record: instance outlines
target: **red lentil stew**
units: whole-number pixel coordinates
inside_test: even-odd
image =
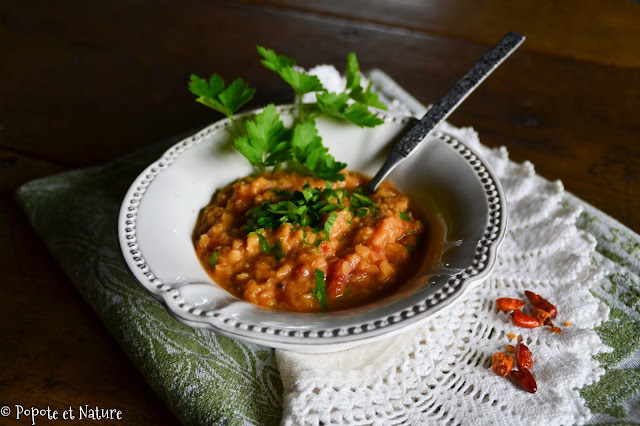
[[[386,181],[375,193],[368,196],[361,190],[369,180],[363,175],[347,172],[343,181],[328,183],[323,180],[290,172],[278,171],[240,179],[215,193],[210,204],[201,211],[194,233],[194,245],[201,262],[214,281],[237,297],[264,307],[287,311],[314,312],[337,310],[365,304],[384,296],[407,280],[424,262],[427,240],[442,240],[442,231],[426,226],[409,211],[409,199]]]

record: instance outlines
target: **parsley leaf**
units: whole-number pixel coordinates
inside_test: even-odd
[[[380,109],[387,110],[386,105],[379,101],[378,95],[371,90],[372,86],[370,82],[365,92],[361,86],[360,67],[355,53],[352,52],[348,54],[346,70],[346,89],[350,90],[349,97],[357,102],[368,106],[372,106]]]
[[[348,103],[349,99],[349,94],[345,93],[338,94],[330,92],[326,92],[317,95],[317,106],[323,113],[331,117],[348,120],[361,127],[374,127],[385,122],[371,112],[366,105],[359,103]]]
[[[315,269],[315,280],[316,288],[312,289],[312,293],[316,298],[320,304],[323,309],[327,309],[327,300],[325,282],[325,273],[319,269]]]
[[[315,176],[328,181],[344,180],[344,175],[338,173],[346,167],[346,163],[337,162],[327,149],[323,144],[316,127],[315,121],[311,120],[307,120],[297,125],[294,129],[291,145],[293,149],[293,158],[299,171],[305,174]]]
[[[215,267],[217,263],[217,251],[213,251],[209,259],[209,264],[213,267]]]
[[[350,198],[352,209],[355,215],[359,217],[364,217],[371,211],[372,215],[377,207],[371,199],[364,194],[362,188],[359,188],[355,191],[354,191]]]
[[[247,235],[256,234],[259,240],[259,247],[260,251],[264,253],[268,253],[272,251],[272,247],[270,247],[268,239],[262,234],[258,232],[252,232]]]
[[[370,82],[365,92],[361,87],[354,88],[350,93],[350,97],[359,103],[385,110],[387,109],[386,105],[380,101],[377,94],[371,91],[372,86]]]
[[[250,86],[240,78],[235,79],[229,86],[225,88],[224,80],[217,74],[212,75],[209,81],[208,81],[192,73],[188,86],[189,90],[198,97],[196,101],[205,105],[231,118],[235,112],[239,110],[243,105],[253,98],[256,89],[248,87]]]
[[[265,67],[279,74],[283,80],[289,84],[297,95],[301,96],[306,93],[313,92],[323,91],[324,89],[318,77],[301,72],[294,69],[295,61],[291,58],[281,55],[277,55],[273,50],[265,48],[261,46],[257,46],[258,53],[264,58],[261,62]]]
[[[301,96],[310,92],[316,92],[325,90],[317,76],[311,75],[298,71],[291,67],[287,67],[279,71],[280,76],[291,86],[298,96]]]
[[[359,103],[355,103],[348,106],[343,112],[344,117],[355,124],[361,127],[374,127],[384,123],[384,122],[381,118],[377,117],[374,113],[370,112],[367,106]]]
[[[407,221],[411,220],[410,219],[410,217],[408,213],[406,212],[400,212],[399,214],[401,219]]]
[[[277,73],[281,68],[291,67],[295,65],[295,60],[292,59],[283,55],[278,55],[271,49],[265,48],[261,46],[256,46],[259,54],[264,58],[261,62],[265,67]]]
[[[324,224],[324,231],[328,241],[329,239],[330,241],[330,231],[338,216],[335,212],[331,212]]]
[[[351,201],[352,207],[357,209],[363,207],[368,207],[373,205],[374,203],[370,198],[364,195],[362,189],[358,187],[358,190],[354,191],[351,197]]]
[[[314,120],[308,120],[298,124],[294,129],[291,145],[293,149],[293,154],[297,162],[309,169],[313,170],[317,164],[319,157],[318,149],[324,148],[316,127]]]
[[[247,83],[240,78],[237,78],[225,89],[218,95],[220,101],[229,111],[232,114],[239,110],[242,106],[252,99],[255,93],[256,88],[250,88]]]
[[[274,253],[276,260],[279,260],[285,257],[286,257],[286,252],[284,252],[281,245],[280,240],[278,240],[273,248]]]
[[[321,111],[328,116],[339,119],[344,119],[343,112],[347,107],[349,96],[347,93],[341,93],[325,92],[317,95],[317,105],[320,110]]]
[[[234,144],[240,153],[241,153],[248,159],[250,163],[261,168],[275,165],[289,146],[286,142],[288,130],[284,126],[274,105],[270,103],[254,120],[246,122],[246,129],[247,135],[236,138]]]
[[[354,53],[350,53],[347,58],[346,79],[346,91],[342,93],[325,92],[317,95],[317,106],[323,113],[329,116],[340,119],[346,119],[362,127],[373,127],[383,123],[383,120],[379,118],[374,114],[369,111],[368,106],[373,106],[382,109],[386,109],[385,105],[379,101],[377,94],[373,93],[371,89],[370,83],[365,92],[361,86],[361,80],[359,72],[360,68],[356,57]],[[348,103],[352,99],[356,103]]]
[[[225,85],[223,79],[219,75],[215,74],[212,75],[209,81],[199,77],[195,74],[191,74],[190,79],[188,86],[189,90],[195,95],[207,98],[216,98],[223,89]]]
[[[347,57],[347,62],[345,75],[346,77],[346,89],[353,90],[360,87],[361,83],[359,74],[360,68],[356,55],[352,52],[350,52]]]
[[[273,252],[277,261],[285,257],[286,257],[286,252],[283,251],[280,239],[276,241],[275,245],[271,246],[270,247],[268,239],[264,235],[259,232],[254,231],[246,235],[254,234],[258,236],[259,240],[259,248],[261,252],[265,253],[269,253]]]

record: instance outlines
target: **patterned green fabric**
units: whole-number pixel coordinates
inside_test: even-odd
[[[184,326],[174,319],[132,279],[121,257],[116,234],[117,213],[125,192],[137,174],[172,145],[172,141],[148,148],[104,166],[54,176],[28,183],[18,190],[17,197],[34,226],[71,279],[155,390],[180,420],[188,424],[278,424],[282,409],[282,384],[270,349],[218,336],[208,331]],[[583,206],[584,212],[577,225],[597,236],[598,250],[592,261],[609,270],[607,284],[592,290],[611,307],[611,319],[598,328],[598,333],[614,351],[597,357],[608,372],[599,382],[586,387],[581,391],[586,403],[594,414],[593,423],[620,424],[640,424],[640,236],[575,197],[569,196],[566,203]]]
[[[237,341],[200,329],[193,329],[178,322],[131,277],[120,253],[116,232],[119,206],[133,179],[150,163],[158,158],[173,142],[154,146],[105,166],[67,173],[31,182],[21,187],[17,193],[18,200],[51,251],[83,296],[96,312],[155,391],[184,424],[195,425],[278,424],[282,411],[282,386],[271,349]]]
[[[601,298],[611,309],[609,320],[596,330],[605,343],[613,348],[613,352],[602,354],[596,357],[607,372],[599,382],[583,388],[581,394],[594,415],[591,423],[618,424],[640,424],[640,241],[640,237],[635,233],[591,206],[570,195],[567,203],[582,206],[583,212],[577,223],[578,227],[587,231],[596,237],[598,244],[592,262],[607,270],[607,278],[601,286],[592,290],[596,296]]]

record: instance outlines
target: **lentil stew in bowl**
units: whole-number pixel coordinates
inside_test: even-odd
[[[278,171],[240,179],[216,192],[210,204],[201,211],[193,236],[196,252],[203,266],[215,282],[237,297],[263,307],[286,311],[307,312],[336,311],[364,304],[386,296],[413,275],[423,263],[426,251],[430,253],[431,263],[436,263],[442,250],[443,232],[436,222],[427,220],[426,226],[411,212],[409,199],[386,181],[375,193],[368,196],[362,191],[369,179],[359,173],[347,172],[344,180],[332,183],[295,173]]]

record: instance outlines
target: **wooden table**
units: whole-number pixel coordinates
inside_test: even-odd
[[[256,43],[297,59],[303,67],[327,62],[342,67],[348,51],[356,51],[363,69],[381,68],[424,103],[436,101],[502,34],[512,29],[528,36],[526,43],[449,119],[456,125],[475,127],[485,145],[506,146],[515,161],[531,160],[543,177],[562,180],[565,188],[633,229],[640,232],[640,3],[635,1],[566,0],[562,2],[445,0],[412,1],[374,0],[365,3],[340,0],[301,2],[293,0],[249,1],[197,1],[59,2],[6,0],[0,3],[0,231],[0,266],[5,273],[0,300],[0,405],[59,409],[86,404],[123,410],[127,424],[174,424],[176,419],[153,393],[57,265],[14,202],[13,190],[28,180],[71,169],[98,164],[155,141],[212,122],[220,117],[195,102],[185,85],[191,71],[205,76],[217,71],[228,80],[240,75],[257,87],[257,98],[249,107],[291,100],[291,93],[277,77],[259,65]]]

